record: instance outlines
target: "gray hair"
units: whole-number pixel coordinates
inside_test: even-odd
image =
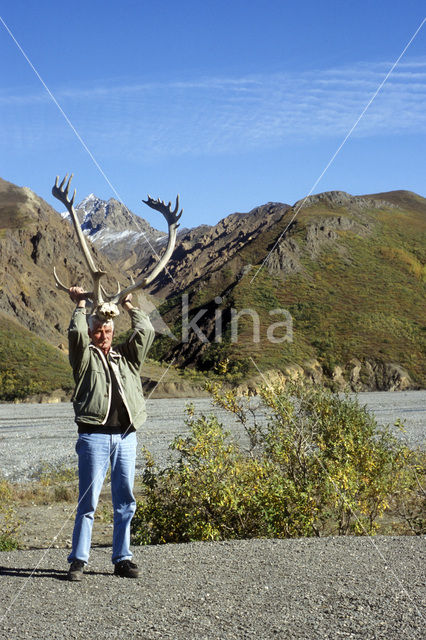
[[[104,319],[98,318],[100,317],[95,314],[93,314],[88,317],[87,321],[90,331],[93,331],[96,327],[101,326],[101,327],[106,326],[107,326],[111,327],[114,332],[114,321],[111,319]]]

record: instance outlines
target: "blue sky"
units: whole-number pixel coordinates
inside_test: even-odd
[[[159,229],[165,227],[160,216],[140,203],[147,193],[169,200],[179,191],[184,209],[182,225],[213,224],[230,213],[249,210],[268,201],[295,202],[309,193],[323,170],[426,15],[424,1],[312,1],[296,4],[294,0],[136,1],[107,2],[76,0],[72,3],[4,1],[0,14],[98,163],[100,171],[59,110],[5,28],[0,22],[0,176],[16,184],[28,186],[58,209],[63,207],[49,194],[56,175],[74,171],[78,202],[91,192],[104,199],[116,197]],[[313,192],[340,189],[356,195],[405,188],[426,196],[425,179],[426,126],[426,23]]]

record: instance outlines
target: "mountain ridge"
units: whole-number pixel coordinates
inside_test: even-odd
[[[189,288],[190,301],[189,318],[206,311],[197,324],[210,343],[199,343],[193,334],[188,342],[178,347],[163,340],[165,347],[162,352],[157,342],[158,357],[176,358],[183,367],[195,362],[201,367],[218,367],[221,360],[240,363],[240,372],[247,374],[253,367],[252,357],[261,370],[279,370],[314,362],[328,378],[351,383],[351,362],[360,362],[363,382],[357,379],[357,388],[387,388],[390,383],[390,367],[397,363],[414,377],[413,386],[425,386],[423,317],[424,311],[426,200],[419,195],[398,191],[388,196],[391,200],[404,198],[404,205],[386,201],[385,194],[363,197],[337,192],[329,192],[311,197],[293,218],[297,205],[283,208],[281,217],[253,242],[248,242],[227,264],[228,275],[219,269],[202,278],[202,286]],[[229,338],[232,309],[255,309],[264,335],[271,320],[268,314],[274,307],[287,309],[294,320],[294,343],[278,347],[264,340],[254,345],[250,319],[242,324],[238,344],[231,344]],[[179,310],[164,306],[166,321],[179,331]],[[215,342],[215,317],[219,312],[221,316],[225,340],[221,343]],[[394,388],[410,383],[404,373]],[[223,300],[218,310],[215,298]]]
[[[229,376],[235,382],[254,375],[253,360],[261,371],[303,370],[321,372],[324,380],[366,388],[396,388],[426,386],[426,374],[421,361],[424,345],[422,322],[425,250],[421,234],[425,234],[426,200],[418,195],[402,190],[355,197],[343,191],[323,192],[291,205],[272,201],[245,213],[233,212],[215,224],[181,230],[166,272],[162,273],[145,293],[154,294],[166,323],[172,327],[177,340],[161,337],[155,341],[153,356],[204,370],[214,369],[227,359],[231,364]],[[0,180],[0,274],[0,310],[55,346],[64,342],[72,305],[65,294],[55,289],[52,274],[55,264],[64,283],[79,282],[91,287],[84,260],[71,225],[32,191]],[[110,274],[104,285],[114,291],[116,277],[125,287],[129,276],[136,277],[152,268],[156,260],[152,253],[130,248],[126,234],[117,260],[110,259],[97,243],[91,243],[96,263]],[[112,198],[107,204],[91,194],[82,201],[79,213],[83,224],[90,211],[86,232],[99,233],[109,220],[117,233],[140,232],[143,227],[126,228],[129,211]],[[277,346],[264,339],[273,309],[287,309],[294,322],[294,342]],[[258,316],[262,339],[254,344],[250,318],[240,319],[238,343],[230,341],[232,308],[238,311],[252,309]],[[198,325],[208,342],[204,343],[192,330],[188,342],[182,343],[182,294],[188,294],[189,319],[202,312]],[[219,315],[222,323],[222,342],[215,342],[216,323]],[[155,241],[160,252],[168,236],[162,233]],[[116,331],[127,325],[120,315]]]

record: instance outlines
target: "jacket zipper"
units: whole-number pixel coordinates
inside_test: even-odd
[[[130,421],[129,427],[133,425],[133,420],[131,412],[129,407],[127,401],[122,384],[121,377],[118,365],[112,360],[111,363],[111,367],[115,376],[119,389],[119,391],[123,401],[123,403],[128,413]]]

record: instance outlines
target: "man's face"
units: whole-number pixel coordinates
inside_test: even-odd
[[[88,329],[89,336],[94,346],[95,346],[102,350],[105,355],[107,355],[111,347],[113,336],[113,328],[109,325],[95,325],[93,330]]]

